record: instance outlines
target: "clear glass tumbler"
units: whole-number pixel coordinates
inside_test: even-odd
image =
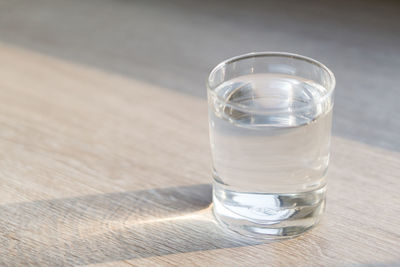
[[[227,228],[244,235],[256,238],[272,238],[296,236],[315,225],[320,219],[325,206],[326,176],[330,152],[331,123],[335,80],[333,73],[324,65],[310,58],[288,53],[262,52],[246,54],[226,60],[215,67],[210,73],[207,84],[208,92],[210,138],[213,163],[213,208],[216,219]]]

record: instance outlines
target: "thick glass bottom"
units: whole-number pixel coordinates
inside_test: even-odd
[[[213,187],[213,211],[217,220],[223,227],[245,236],[258,239],[265,239],[288,238],[297,236],[316,225],[319,221],[325,209],[325,197],[326,185],[315,190],[306,192],[278,194],[239,192],[226,189],[224,185],[214,182]]]

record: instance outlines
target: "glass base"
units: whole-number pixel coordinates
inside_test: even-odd
[[[252,193],[227,190],[224,185],[214,182],[213,189],[213,212],[217,220],[223,227],[250,238],[264,239],[288,238],[297,236],[316,225],[319,221],[325,209],[325,196],[326,186],[324,186],[312,191],[289,194]]]

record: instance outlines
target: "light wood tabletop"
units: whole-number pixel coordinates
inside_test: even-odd
[[[290,265],[305,266],[314,265],[335,266],[367,264],[386,265],[400,264],[400,200],[399,193],[400,153],[337,136],[333,138],[326,213],[322,221],[316,228],[297,238],[287,240],[263,243],[247,240],[221,231],[211,215],[210,157],[208,137],[207,106],[204,99],[159,87],[133,79],[6,44],[0,44],[1,71],[0,78],[0,266],[44,265],[48,266],[71,265],[138,266],[168,265],[185,266],[283,266]]]

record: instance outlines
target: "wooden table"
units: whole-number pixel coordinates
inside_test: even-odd
[[[50,265],[151,266],[155,265],[250,266],[314,265],[335,266],[366,264],[400,265],[400,199],[399,195],[400,153],[333,136],[326,215],[318,227],[298,238],[262,244],[233,236],[221,231],[211,215],[210,159],[207,122],[207,108],[205,100],[85,66],[75,64],[33,52],[1,44],[0,103],[0,266]]]

